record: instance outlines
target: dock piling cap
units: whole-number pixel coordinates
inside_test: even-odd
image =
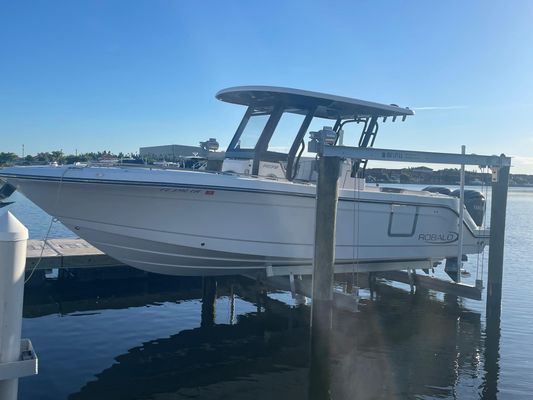
[[[17,241],[26,240],[29,238],[28,230],[11,212],[7,211],[7,212],[0,214],[0,242],[13,242]]]

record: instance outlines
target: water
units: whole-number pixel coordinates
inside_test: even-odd
[[[14,201],[14,204],[10,205],[8,208],[29,230],[30,239],[38,239],[43,240],[46,236],[48,230],[50,229],[48,236],[50,238],[73,237],[78,236],[44,212],[32,202],[27,199],[19,192],[15,192],[10,198],[9,201]]]
[[[292,299],[289,293],[268,291],[252,282],[236,278],[219,279],[214,307],[203,301],[201,279],[151,276],[141,279],[84,282],[73,279],[63,279],[26,287],[23,328],[23,336],[31,338],[39,355],[40,375],[20,380],[20,400],[51,399],[306,399],[309,337],[309,306]],[[484,303],[421,290],[412,295],[400,284],[392,286],[380,285],[374,298],[370,299],[366,290],[358,314],[336,311],[334,316],[333,395],[341,399],[468,399],[473,398],[528,399],[533,389],[533,300],[530,294],[533,287],[533,270],[528,266],[533,257],[533,189],[511,188],[509,192],[502,313],[501,324],[485,320]],[[18,194],[10,210],[29,227],[32,238],[43,238],[51,219]],[[73,235],[59,224],[52,224],[51,237]],[[477,258],[473,256],[467,267],[475,280]]]

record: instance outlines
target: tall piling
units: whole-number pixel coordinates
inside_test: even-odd
[[[23,299],[25,272],[26,254],[28,235],[28,230],[8,211],[0,216],[0,364],[9,363],[19,360],[21,349],[21,336]],[[0,400],[16,400],[18,389],[18,378],[0,380]]]
[[[319,172],[317,186],[317,192],[315,224],[314,263],[313,268],[311,322],[309,390],[308,398],[314,400],[330,399],[330,384],[331,380],[330,365],[332,319],[334,266],[335,254],[335,237],[338,196],[338,182],[340,167],[340,159],[336,157],[320,157],[319,162]]]
[[[495,315],[499,318],[501,311],[502,283],[503,279],[503,268],[504,246],[505,229],[507,198],[510,166],[504,166],[499,168],[496,179],[492,183],[492,194],[489,251],[488,270],[487,293],[486,311],[487,315]]]

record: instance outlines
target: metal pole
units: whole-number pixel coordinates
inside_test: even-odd
[[[20,357],[23,298],[28,231],[26,227],[15,218],[12,213],[8,212],[0,215],[0,364],[18,361]],[[0,380],[0,400],[16,400],[18,389],[18,379]]]
[[[333,286],[334,261],[335,257],[335,237],[338,196],[338,182],[340,167],[340,159],[336,157],[321,157],[319,161],[319,172],[317,186],[317,194],[315,224],[314,262],[313,270],[312,291],[310,362],[309,389],[308,398],[314,400],[330,399],[330,358],[331,346],[330,339],[332,324]]]
[[[487,317],[495,315],[499,318],[501,310],[502,283],[503,277],[503,267],[504,245],[506,210],[510,166],[502,166],[497,172],[497,177],[492,184],[492,195],[489,252],[486,313]]]
[[[456,281],[458,284],[461,280],[462,259],[463,247],[463,235],[464,213],[464,196],[465,174],[465,165],[461,163],[460,176],[460,190],[459,213],[458,238],[458,246],[457,269],[457,277]],[[466,150],[466,146],[462,144],[461,149],[461,154],[464,155]]]

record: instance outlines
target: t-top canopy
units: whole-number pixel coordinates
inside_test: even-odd
[[[305,115],[309,109],[317,108],[313,116],[330,119],[347,119],[357,117],[403,117],[415,114],[412,110],[394,105],[388,105],[345,97],[297,89],[265,86],[241,86],[221,90],[216,94],[216,98],[226,102],[260,108],[266,108],[283,104],[288,111]]]

